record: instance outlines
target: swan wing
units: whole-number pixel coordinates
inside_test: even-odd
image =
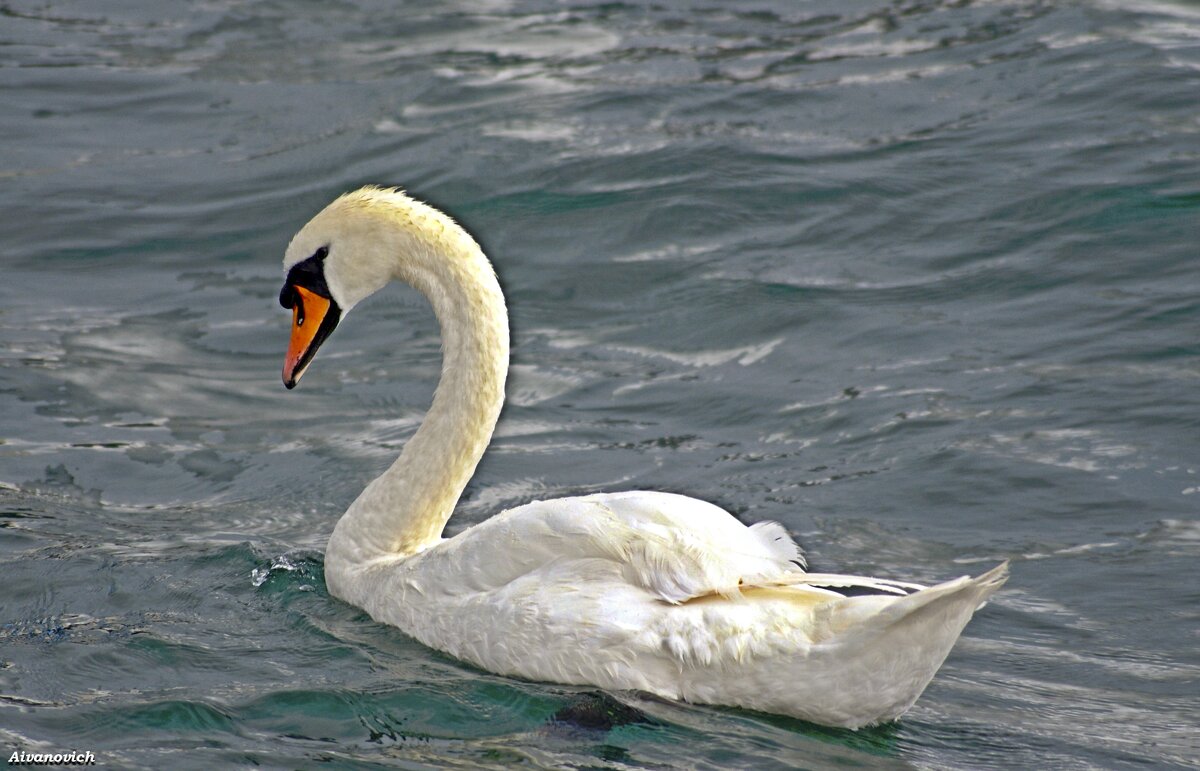
[[[673,604],[713,593],[732,598],[739,597],[740,587],[770,583],[800,570],[804,563],[800,549],[779,523],[766,521],[746,527],[726,511],[710,503],[680,495],[652,492],[636,492],[587,496],[579,501],[592,509],[584,524],[587,538],[607,556],[623,564],[626,580]]]
[[[602,558],[618,563],[625,581],[668,603],[678,603],[709,594],[738,597],[742,587],[787,583],[790,576],[802,577],[802,552],[779,523],[763,522],[747,527],[716,505],[685,496],[648,490],[537,501],[510,509],[418,555],[422,574],[463,577],[446,583],[457,590],[484,591],[498,589],[550,563],[564,560]]]

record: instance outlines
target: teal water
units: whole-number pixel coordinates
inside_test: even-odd
[[[1200,755],[1200,271],[1200,7],[1187,2],[784,2],[647,4],[484,0],[457,3],[12,1],[0,6],[0,204],[4,212],[0,294],[0,743],[6,751],[93,751],[101,764],[127,768],[314,767],[833,768],[1194,768]],[[433,652],[328,596],[322,577],[322,546],[338,514],[415,431],[436,380],[440,348],[431,313],[417,294],[396,287],[354,311],[293,393],[278,382],[289,318],[277,305],[282,251],[293,232],[333,195],[366,182],[398,184],[454,213],[485,244],[508,292],[515,346],[508,407],[451,531],[533,498],[634,487],[680,491],[720,503],[744,520],[778,519],[798,537],[815,568],[931,582],[1014,560],[1011,582],[976,618],[922,699],[900,723],[852,734],[753,713],[611,695],[648,718],[604,732],[551,721],[581,690],[493,677]]]

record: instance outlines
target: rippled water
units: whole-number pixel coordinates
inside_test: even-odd
[[[485,0],[447,4],[372,2],[11,2],[0,7],[0,200],[5,214],[0,311],[0,732],[6,751],[94,751],[102,764],[148,768],[235,765],[653,767],[1165,767],[1197,764],[1200,716],[1200,416],[1200,11],[1194,3],[788,2],[643,4]],[[779,519],[805,544],[815,568],[932,581],[1014,560],[1011,583],[976,619],[918,705],[898,724],[851,734],[748,712],[669,704],[613,693],[648,719],[602,732],[550,719],[584,691],[490,676],[435,653],[328,596],[322,577],[322,547],[337,515],[415,431],[436,380],[440,348],[430,311],[415,293],[397,288],[357,309],[292,394],[278,383],[288,318],[276,305],[282,250],[292,232],[333,195],[365,182],[399,184],[455,213],[491,253],[510,299],[515,347],[509,407],[451,531],[535,497],[639,487],[681,491],[721,503],[744,520]]]

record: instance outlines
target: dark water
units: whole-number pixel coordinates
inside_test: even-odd
[[[0,7],[0,206],[4,212],[0,315],[0,735],[5,751],[93,751],[100,762],[123,767],[481,767],[1140,768],[1196,765],[1200,752],[1200,273],[1200,7],[1194,3],[936,2],[552,3],[232,2],[10,1]],[[336,516],[415,431],[436,380],[440,348],[430,311],[414,292],[394,288],[352,314],[295,393],[278,382],[288,318],[276,305],[282,251],[292,232],[333,195],[366,182],[397,184],[456,213],[492,254],[510,299],[515,345],[509,407],[452,531],[534,497],[641,487],[685,492],[721,503],[745,520],[779,519],[800,539],[815,567],[932,582],[1013,559],[1013,579],[974,622],[918,705],[899,724],[850,734],[765,715],[617,697],[652,718],[605,732],[559,726],[549,718],[577,698],[578,690],[492,677],[434,653],[327,596],[321,552]]]

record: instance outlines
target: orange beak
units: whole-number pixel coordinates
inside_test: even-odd
[[[288,389],[294,388],[304,373],[320,345],[337,322],[336,315],[327,319],[332,304],[330,300],[300,286],[292,286],[296,298],[292,307],[293,317],[290,340],[283,368],[283,382]]]

